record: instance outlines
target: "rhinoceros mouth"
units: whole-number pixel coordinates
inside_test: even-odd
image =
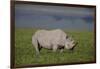
[[[69,50],[73,50],[75,48],[78,43],[79,42],[75,42],[75,45]]]

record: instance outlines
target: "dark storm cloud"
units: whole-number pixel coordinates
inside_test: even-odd
[[[19,4],[15,6],[15,17],[16,27],[22,27],[37,28],[57,28],[72,29],[76,29],[89,30],[93,29],[93,21],[94,9],[86,8],[69,7],[51,6],[35,5],[29,5],[23,4],[19,5]]]
[[[16,4],[15,9],[20,11],[21,13],[21,10],[23,14],[23,10],[24,11],[27,11],[25,12],[24,13],[33,13],[42,12],[37,14],[46,14],[51,15],[49,14],[54,15],[58,15],[71,16],[78,16],[82,17],[87,16],[93,16],[94,14],[92,13],[94,13],[93,9],[83,8],[72,7],[68,7],[54,6],[50,6],[36,5],[28,5],[24,4],[20,5],[17,5]]]

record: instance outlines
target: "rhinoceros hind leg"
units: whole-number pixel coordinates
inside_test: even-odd
[[[31,40],[33,41],[32,42],[36,51],[36,54],[39,54],[38,42],[35,38]]]
[[[42,47],[38,42],[38,46],[39,52],[42,48]]]

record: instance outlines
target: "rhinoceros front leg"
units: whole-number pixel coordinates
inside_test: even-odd
[[[60,49],[60,52],[61,54],[64,50],[65,49]]]
[[[53,52],[56,52],[57,48],[58,48],[57,45],[53,45]]]

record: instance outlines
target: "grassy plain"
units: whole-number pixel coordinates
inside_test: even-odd
[[[78,32],[72,31],[71,32],[65,31],[65,32],[70,35],[73,36],[73,37],[78,43],[74,50],[72,51],[64,49],[64,52],[63,53],[59,53],[59,51],[54,53],[51,50],[43,49],[39,52],[41,53],[39,57],[37,58],[35,54],[35,50],[33,46],[32,45],[32,41],[31,43],[32,37],[32,36],[35,32],[36,31],[38,30],[34,29],[16,29],[15,32],[15,64],[16,66],[27,65],[28,63],[28,65],[32,64],[30,65],[34,64],[32,65],[45,64],[53,64],[66,63],[70,63],[85,62],[91,62],[95,60],[95,51],[94,40],[94,36],[93,32],[83,32],[79,31],[81,32],[77,31]]]

